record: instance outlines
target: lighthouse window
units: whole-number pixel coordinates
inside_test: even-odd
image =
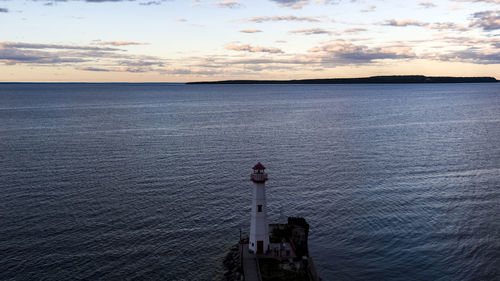
[[[262,212],[262,205],[257,205],[258,209],[258,212]]]

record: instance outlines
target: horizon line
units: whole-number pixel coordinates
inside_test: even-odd
[[[487,78],[492,78],[500,83],[500,79],[494,76],[448,76],[444,75],[430,76],[420,74],[406,75],[397,74],[399,75],[378,75],[370,76],[348,77],[310,78],[277,79],[236,79],[214,80],[205,80],[189,81],[179,82],[149,81],[145,82],[123,81],[48,81],[0,81],[0,84],[183,84],[212,83],[232,81],[243,81],[256,82],[253,84],[258,84],[258,82],[285,82],[300,81],[323,80],[339,80],[343,79],[348,80],[362,79],[384,77],[415,77],[438,78]],[[362,85],[366,83],[358,83]],[[356,82],[351,84],[357,84]]]

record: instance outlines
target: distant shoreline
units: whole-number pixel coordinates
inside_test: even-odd
[[[411,84],[454,83],[495,83],[500,81],[493,77],[462,77],[440,76],[406,75],[396,75],[392,76],[378,76],[354,78],[335,78],[313,79],[276,80],[232,80],[210,81],[180,82],[0,82],[0,85],[12,85],[31,84],[35,85],[39,84],[68,85],[76,84],[99,85],[105,84],[118,85],[186,85],[209,84]]]
[[[81,84],[88,85],[103,85],[107,84],[116,85],[184,85],[187,83],[183,82],[0,82],[0,85],[16,85],[29,84],[36,85],[40,84],[45,85],[77,85]]]
[[[188,82],[185,84],[404,84],[417,83],[421,84],[430,83],[493,83],[500,82],[493,77],[455,77],[439,76],[407,75],[403,75],[399,76],[377,76],[358,78],[338,78],[316,79],[284,80],[235,80],[213,81]]]

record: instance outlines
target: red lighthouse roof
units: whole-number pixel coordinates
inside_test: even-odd
[[[259,161],[253,168],[253,170],[262,170],[266,169]]]

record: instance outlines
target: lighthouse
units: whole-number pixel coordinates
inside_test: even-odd
[[[267,220],[265,189],[265,183],[268,178],[265,172],[265,167],[260,162],[253,167],[253,172],[250,178],[254,185],[252,191],[251,223],[250,227],[249,250],[250,250],[257,254],[265,254],[269,248],[269,226]]]

